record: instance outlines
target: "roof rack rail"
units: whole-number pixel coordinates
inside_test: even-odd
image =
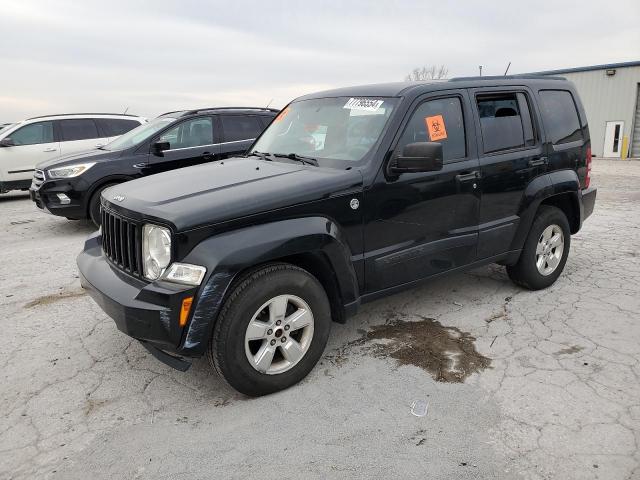
[[[538,74],[513,74],[515,75],[502,76],[504,75],[488,76],[477,76],[455,77],[450,79],[449,81],[458,81],[481,80],[488,80],[492,81],[499,80],[514,80],[529,79],[534,80],[538,79],[553,80],[567,80],[563,77],[542,75]]]
[[[140,116],[133,114],[111,113],[107,113],[101,112],[103,113],[91,112],[83,112],[79,113],[72,113],[54,114],[32,117],[25,120],[30,120],[49,117],[64,116],[90,115],[108,115],[117,116],[136,117]]]
[[[226,110],[255,110],[264,111],[277,112],[281,110],[272,108],[264,107],[209,107],[207,108],[202,108],[191,110],[185,111],[185,115],[199,113],[207,111]]]
[[[163,113],[157,116],[160,117],[166,115],[172,114],[175,113],[181,113],[186,112],[183,110],[178,110],[174,111],[171,111]]]

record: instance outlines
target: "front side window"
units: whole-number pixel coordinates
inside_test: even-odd
[[[73,141],[100,138],[95,122],[91,119],[71,119],[67,120],[60,120],[59,122],[61,133],[61,141]]]
[[[224,141],[228,142],[244,140],[250,140],[255,138],[259,135],[263,128],[259,122],[258,118],[254,116],[238,115],[222,115],[221,118],[222,126],[224,137]]]
[[[206,117],[202,118],[195,118],[181,123],[161,135],[157,142],[168,142],[171,150],[182,148],[189,148],[213,144],[213,126],[211,117]]]
[[[328,166],[341,166],[346,162],[360,162],[371,151],[380,138],[399,100],[395,98],[349,97],[331,97],[327,98],[303,100],[292,103],[279,113],[252,148],[253,151],[278,154],[295,154],[314,158]]]
[[[443,161],[454,161],[466,157],[466,140],[461,100],[456,96],[425,101],[415,110],[400,139],[396,151],[400,152],[408,144],[418,142],[440,142],[443,147]]]
[[[563,90],[544,90],[540,91],[541,105],[541,112],[546,131],[551,141],[554,145],[578,141],[583,139],[582,131],[580,125],[577,109],[571,93]]]
[[[484,153],[492,153],[504,150],[518,149],[535,144],[532,118],[525,95],[521,93],[507,93],[497,94],[480,95],[476,98],[482,133],[482,137],[484,148]]]
[[[47,122],[38,122],[27,125],[17,130],[10,135],[10,137],[13,141],[15,145],[29,145],[49,143],[54,142],[53,127],[53,123],[49,121]]]

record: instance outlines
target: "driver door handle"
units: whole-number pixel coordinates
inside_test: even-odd
[[[461,183],[464,182],[476,180],[481,177],[480,176],[480,172],[478,171],[472,171],[474,172],[459,174],[455,176],[456,181]]]
[[[53,152],[57,151],[57,148],[48,148],[43,151],[45,152]]]
[[[213,154],[211,152],[207,151],[204,151],[202,155],[205,160],[209,160],[213,158]]]
[[[529,166],[533,167],[547,165],[548,161],[547,157],[538,157],[540,158],[532,159],[528,162]]]

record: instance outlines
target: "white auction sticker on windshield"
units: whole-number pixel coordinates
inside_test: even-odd
[[[380,108],[384,102],[384,100],[371,99],[363,98],[350,98],[344,106],[343,108],[353,110],[360,110],[374,112]]]

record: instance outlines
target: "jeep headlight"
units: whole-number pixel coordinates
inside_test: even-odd
[[[171,235],[169,229],[151,224],[145,224],[143,228],[142,247],[144,276],[150,280],[154,280],[158,279],[169,265],[171,260]]]
[[[87,163],[71,165],[52,169],[48,170],[48,174],[50,178],[67,178],[76,177],[80,175],[85,172],[95,164],[95,162],[90,162],[92,163]]]

